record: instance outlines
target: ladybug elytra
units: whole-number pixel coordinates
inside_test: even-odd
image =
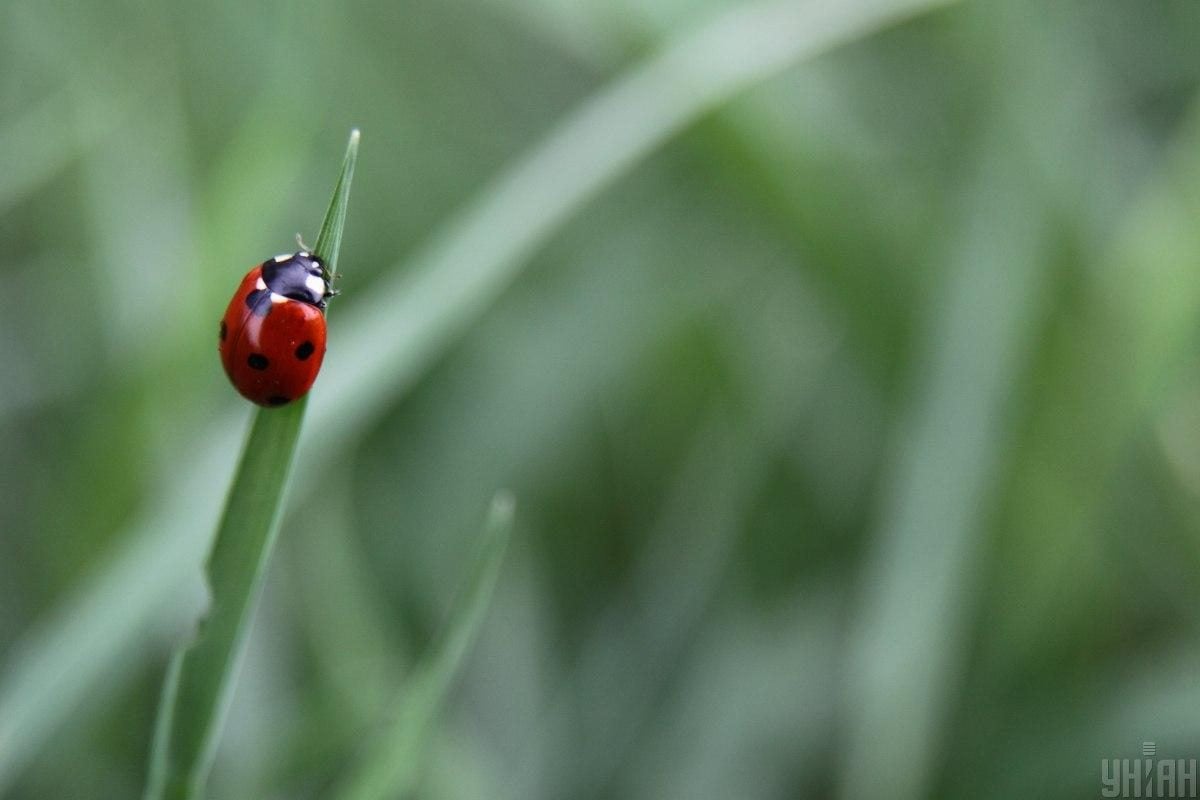
[[[292,254],[277,256],[251,269],[243,279],[228,306],[220,325],[219,351],[224,369],[238,392],[250,401],[263,406],[282,406],[304,396],[310,389],[320,369],[326,349],[326,323],[324,313],[327,299],[334,294],[326,279],[328,273],[321,259],[304,250]]]

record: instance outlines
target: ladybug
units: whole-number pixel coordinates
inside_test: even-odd
[[[219,352],[224,369],[236,390],[247,399],[262,406],[282,406],[304,396],[310,389],[320,369],[326,349],[326,322],[324,314],[327,300],[336,293],[327,282],[328,273],[322,260],[304,249],[291,255],[279,255],[251,269],[242,280],[226,310],[219,329]]]

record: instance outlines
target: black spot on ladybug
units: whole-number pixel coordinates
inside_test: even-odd
[[[298,347],[295,352],[296,359],[305,360],[313,353],[315,348],[311,341],[306,341]]]
[[[271,406],[278,406],[286,404],[290,402],[290,398],[284,396],[277,395],[267,398],[267,404]]]
[[[265,370],[269,365],[269,361],[263,354],[253,353],[247,357],[247,362],[250,367],[257,370]]]
[[[270,300],[270,292],[267,288],[250,292],[246,297],[245,302],[252,312],[259,316],[265,317],[270,310],[272,304]]]
[[[221,341],[225,340],[227,336],[227,325],[223,320],[220,325],[219,337]]]

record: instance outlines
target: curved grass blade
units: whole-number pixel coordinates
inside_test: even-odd
[[[146,792],[147,800],[200,797],[214,756],[219,732],[228,707],[238,666],[245,647],[249,621],[259,595],[266,566],[278,531],[280,512],[307,403],[305,398],[279,409],[256,409],[206,567],[211,605],[192,642],[176,653],[169,670],[159,707]],[[358,131],[352,132],[335,192],[313,251],[325,260],[331,272],[335,272],[359,137]]]
[[[478,634],[490,602],[511,533],[515,508],[514,500],[508,492],[500,492],[493,498],[472,570],[456,598],[445,628],[431,650],[416,667],[397,701],[391,721],[370,745],[333,796],[339,800],[369,800],[404,797],[412,792],[420,775],[422,756],[440,706]]]
[[[562,119],[537,146],[519,158],[422,247],[356,303],[356,315],[339,330],[339,346],[357,355],[330,365],[324,390],[314,400],[314,413],[330,423],[313,426],[306,435],[322,453],[352,425],[363,425],[410,385],[514,280],[531,255],[590,200],[674,135],[747,88],[774,75],[801,58],[815,56],[917,14],[948,4],[953,0],[864,0],[858,3],[827,4],[787,0],[739,4],[688,35],[667,44],[662,51],[603,88]]]

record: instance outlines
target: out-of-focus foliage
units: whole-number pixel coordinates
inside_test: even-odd
[[[213,798],[324,797],[344,776],[444,619],[492,492],[511,487],[521,508],[493,605],[429,750],[419,794],[439,798],[1095,797],[1103,758],[1134,757],[1146,739],[1166,758],[1200,757],[1194,610],[1200,599],[1200,144],[1200,6],[1193,2],[1018,2],[939,6],[851,37],[744,92],[626,170],[556,227],[494,301],[482,296],[395,390],[326,410],[299,453],[311,470],[295,485],[210,785]],[[453,236],[463,209],[477,208],[558,124],[663,48],[739,4],[722,0],[456,0],[150,3],[11,0],[0,12],[0,538],[0,708],[21,713],[19,724],[0,716],[0,797],[134,797],[140,792],[165,660],[201,603],[196,576],[204,542],[153,548],[215,515],[250,411],[225,384],[216,355],[216,321],[239,276],[319,221],[348,127],[364,129],[327,364],[312,410],[353,366],[372,297],[420,270],[432,236]],[[641,108],[595,137],[618,148],[661,109]],[[139,634],[102,665],[92,661],[117,617]],[[824,21],[885,3],[810,2]],[[712,72],[755,43],[712,50]]]

